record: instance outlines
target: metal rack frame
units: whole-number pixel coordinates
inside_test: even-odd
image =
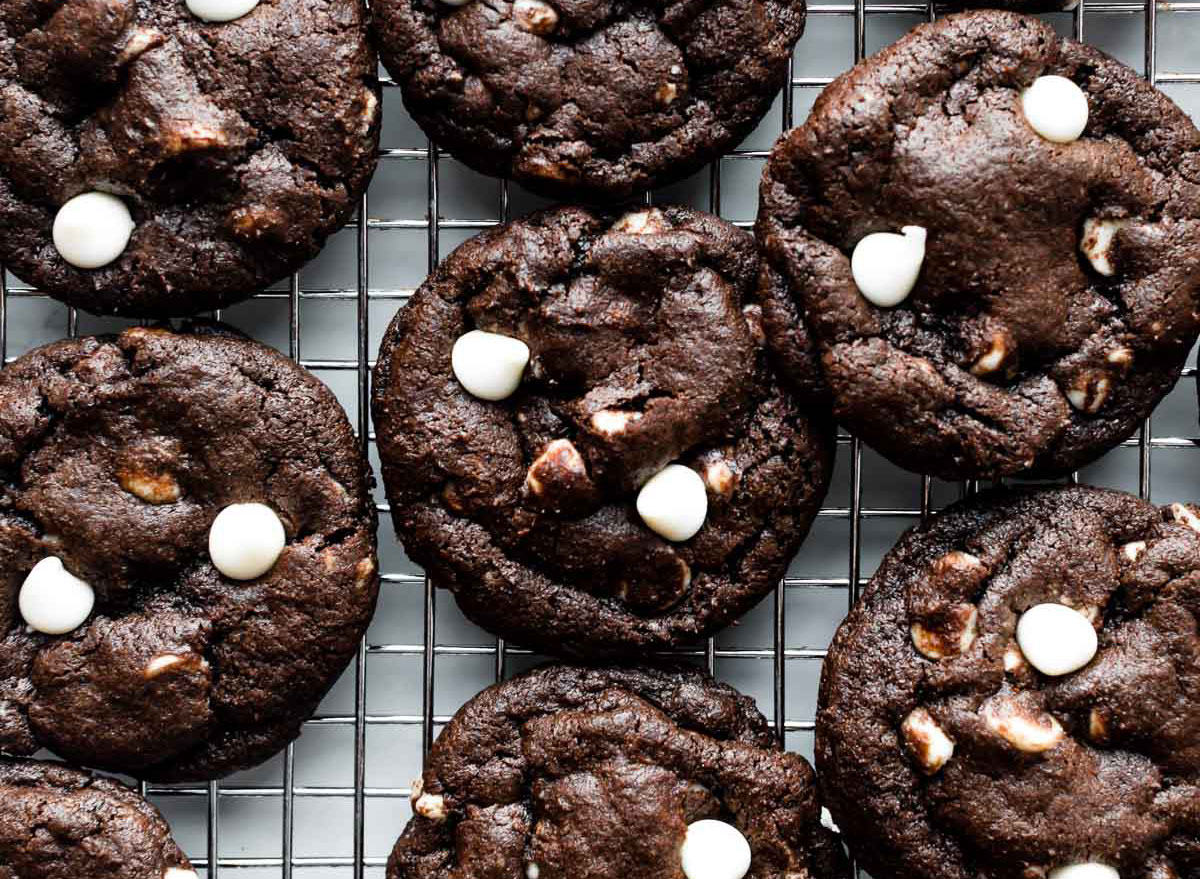
[[[284,754],[282,786],[240,786],[219,782],[189,787],[142,786],[142,792],[153,797],[204,797],[207,809],[206,850],[189,852],[195,865],[213,879],[226,871],[254,868],[253,875],[278,875],[286,879],[307,868],[339,868],[339,872],[361,879],[368,870],[377,875],[385,860],[365,857],[364,828],[367,799],[409,797],[408,787],[368,787],[366,776],[366,733],[370,726],[394,724],[420,727],[426,754],[437,726],[449,718],[435,713],[435,666],[440,656],[492,656],[497,681],[506,676],[510,657],[528,654],[499,640],[492,646],[437,644],[437,599],[427,577],[384,571],[382,588],[423,590],[423,640],[419,643],[361,643],[353,666],[354,711],[346,714],[318,714],[305,727],[334,725],[353,728],[353,785],[349,787],[296,786],[296,746],[290,745]],[[370,231],[386,229],[424,229],[429,270],[438,263],[442,230],[482,230],[509,218],[508,181],[501,183],[497,219],[441,218],[439,192],[439,149],[430,143],[423,147],[381,149],[379,161],[411,163],[415,175],[423,164],[427,185],[426,216],[424,220],[371,218],[368,195],[363,196],[353,228],[357,234],[357,284],[355,288],[304,289],[299,273],[292,275],[288,289],[259,293],[257,298],[288,300],[288,354],[309,369],[354,372],[356,381],[358,434],[366,449],[374,441],[369,422],[369,385],[373,351],[368,350],[369,306],[372,301],[395,300],[398,308],[413,291],[406,289],[371,289]],[[785,636],[785,594],[794,589],[845,589],[848,609],[858,598],[861,587],[863,522],[874,518],[925,517],[932,507],[932,480],[923,477],[916,506],[909,508],[871,508],[863,503],[863,449],[857,437],[839,436],[839,455],[849,455],[849,505],[823,507],[819,517],[849,520],[845,577],[788,577],[773,591],[773,645],[768,648],[718,648],[713,639],[691,654],[713,670],[718,658],[749,658],[771,663],[773,715],[781,743],[788,732],[813,730],[812,717],[788,718],[785,706],[785,676],[788,660],[822,661],[826,650],[787,646]],[[281,802],[279,857],[235,858],[221,855],[220,802],[231,797],[272,797]],[[299,857],[295,855],[295,806],[298,798],[353,798],[353,852],[351,857]],[[1072,12],[1075,37],[1085,39],[1085,22],[1100,16],[1144,17],[1144,73],[1148,82],[1200,84],[1200,69],[1193,72],[1158,71],[1158,21],[1160,11],[1200,13],[1200,2],[1155,3],[1082,3]],[[367,656],[376,654],[421,657],[421,714],[367,714]],[[356,304],[354,359],[307,359],[302,356],[301,300],[349,300]],[[935,17],[934,3],[905,2],[876,5],[857,0],[850,4],[809,6],[809,16],[853,18],[854,62],[865,57],[868,22],[874,16],[899,13]],[[1143,498],[1151,493],[1151,449],[1195,447],[1195,438],[1178,436],[1153,437],[1149,418],[1136,438],[1126,442],[1138,452],[1138,487]],[[37,290],[7,282],[0,269],[0,357],[9,362],[9,299],[42,296]],[[781,131],[793,127],[796,89],[822,89],[833,77],[795,77],[793,62],[781,103]],[[708,210],[721,214],[721,162],[709,169]],[[725,159],[763,159],[768,151],[747,149],[731,152]],[[70,336],[78,332],[78,312],[68,309],[65,329]],[[393,540],[386,516],[381,529],[381,541]],[[974,491],[974,484],[961,485],[962,494]],[[1195,375],[1195,368],[1186,368],[1183,375]]]

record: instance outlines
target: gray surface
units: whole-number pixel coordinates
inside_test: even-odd
[[[384,589],[359,662],[347,672],[293,748],[263,766],[206,788],[149,790],[189,855],[210,873],[254,879],[380,876],[389,849],[409,815],[408,784],[420,771],[423,743],[460,704],[484,686],[534,661],[519,651],[497,650],[496,640],[467,622],[447,595],[434,595],[392,536],[387,512],[379,523]],[[480,229],[544,203],[517,188],[472,173],[451,158],[430,159],[426,141],[404,111],[397,89],[385,90],[384,155],[366,201],[367,228],[348,227],[291,283],[224,311],[220,317],[300,360],[333,387],[360,431],[366,428],[366,370],[360,354],[374,357],[382,330],[437,257]],[[965,485],[923,482],[843,437],[830,497],[781,590],[706,648],[698,644],[696,661],[711,662],[717,675],[756,697],[768,718],[783,715],[786,745],[811,757],[815,689],[825,647],[852,598],[851,581],[864,582],[899,534],[918,520],[925,497],[933,509],[959,497]],[[764,154],[790,117],[801,121],[824,83],[853,63],[859,43],[871,53],[929,16],[924,5],[841,5],[813,5],[806,35],[797,48],[790,103],[780,98],[768,118],[737,152],[714,169],[654,195],[654,202],[681,201],[744,223],[753,219]],[[1065,35],[1081,25],[1084,38],[1153,78],[1195,118],[1200,119],[1200,2],[1160,5],[1152,16],[1141,4],[1096,4],[1079,13],[1047,16]],[[1157,503],[1200,498],[1200,479],[1195,474],[1196,401],[1191,369],[1152,419],[1152,442],[1134,440],[1078,474],[1081,481],[1146,493]],[[0,341],[8,358],[65,334],[110,330],[125,323],[72,314],[8,276]]]

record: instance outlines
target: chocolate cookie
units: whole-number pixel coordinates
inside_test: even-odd
[[[970,9],[998,9],[1028,13],[1045,13],[1065,11],[1073,11],[1079,6],[1079,0],[955,0],[946,5],[951,9],[957,10]]]
[[[265,345],[230,335],[188,335],[136,327],[117,336],[65,340],[34,350],[0,371],[0,737],[0,750],[27,755],[44,746],[80,763],[148,779],[206,780],[261,762],[289,742],[355,653],[377,596],[374,507],[369,492],[369,474],[350,426],[334,396],[314,376]]]
[[[1124,493],[1080,487],[988,493],[957,505],[905,535],[888,555],[835,638],[824,667],[816,729],[817,766],[828,805],[863,868],[879,879],[920,876],[932,879],[1161,879],[1200,876],[1200,533],[1197,509],[1179,504],[1160,509]]]
[[[777,584],[818,510],[829,480],[835,441],[805,335],[790,322],[782,284],[761,269],[753,238],[722,220],[685,208],[647,209],[617,217],[561,207],[489,231],[458,247],[398,314],[385,336],[374,377],[373,410],[384,479],[396,529],[411,558],[426,567],[436,584],[452,591],[466,615],[492,631],[555,655],[592,655],[667,648],[713,632],[753,606]],[[793,382],[781,386],[765,354],[769,346],[792,368]]]
[[[619,879],[716,875],[695,870],[696,855],[704,853],[710,863],[746,863],[751,879],[832,879],[843,874],[841,846],[820,824],[812,770],[800,755],[782,752],[753,701],[693,668],[601,668],[546,666],[485,690],[462,707],[437,739],[422,778],[413,783],[414,816],[396,844],[388,864],[387,879],[440,879],[452,875],[505,877]]]
[[[62,876],[92,879],[196,879],[196,873],[171,836],[170,830],[159,811],[126,786],[72,769],[58,763],[0,758],[0,879]]]
[[[376,55],[367,40],[365,6],[356,0],[212,0],[0,0],[0,259],[17,275],[63,301],[95,313],[147,316],[183,316],[237,301],[299,268],[350,218],[375,167],[380,113]]]
[[[511,177],[530,189],[556,198],[606,201],[625,200],[636,192],[683,178],[738,144],[761,120],[786,79],[788,61],[805,25],[805,0],[672,0],[660,3],[581,0],[379,0],[373,4],[373,24],[385,65],[402,87],[406,108],[431,138],[480,173]]]
[[[953,15],[921,27],[836,80],[820,97],[808,121],[777,143],[763,177],[758,233],[770,260],[790,281],[817,344],[840,422],[906,469],[948,478],[997,476],[1029,470],[1049,476],[1078,468],[1130,436],[1174,383],[1200,327],[1197,320],[1200,259],[1200,134],[1180,109],[1133,71],[1090,47],[1062,38],[1037,20],[998,10]]]

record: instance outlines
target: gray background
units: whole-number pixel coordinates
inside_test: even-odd
[[[148,789],[147,793],[172,822],[178,840],[203,873],[249,879],[381,876],[389,849],[410,814],[407,785],[420,771],[424,743],[465,700],[497,678],[531,664],[535,658],[505,646],[463,619],[449,595],[435,594],[395,540],[381,490],[380,551],[384,581],[379,609],[359,656],[288,752],[255,769],[205,787]],[[365,411],[367,373],[387,324],[437,258],[480,229],[545,203],[518,188],[475,174],[448,156],[438,156],[405,112],[397,89],[387,86],[384,97],[383,156],[361,213],[369,219],[335,234],[323,254],[295,277],[219,316],[300,360],[333,388],[360,431],[371,429]],[[854,594],[901,532],[919,519],[923,505],[935,509],[959,497],[969,486],[926,481],[892,466],[843,435],[832,486],[821,514],[782,587],[737,625],[693,653],[721,678],[755,696],[768,718],[783,718],[786,746],[811,757],[815,690],[824,650]],[[803,120],[824,83],[854,63],[858,49],[871,54],[930,16],[925,4],[863,5],[811,5],[807,33],[796,48],[789,102],[781,94],[767,118],[737,151],[704,173],[652,195],[653,202],[684,202],[747,225],[754,217],[758,179],[766,152],[782,129]],[[1200,2],[1163,4],[1151,11],[1139,4],[1088,3],[1083,11],[1045,16],[1064,34],[1076,33],[1152,78],[1193,116],[1200,117]],[[1184,379],[1153,415],[1151,429],[1078,474],[1081,481],[1147,494],[1157,503],[1200,499],[1194,368],[1187,368]],[[112,330],[126,323],[72,312],[8,275],[0,292],[0,344],[8,358],[68,334]]]

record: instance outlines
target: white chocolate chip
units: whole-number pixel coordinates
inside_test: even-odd
[[[117,474],[119,482],[123,489],[149,504],[158,505],[177,502],[181,495],[180,486],[170,473],[153,473],[131,468],[121,468]]]
[[[854,249],[851,261],[852,276],[861,294],[871,303],[880,307],[893,307],[908,297],[915,285],[925,256],[926,230],[918,226],[904,226],[901,234],[886,232],[869,234],[859,241]]]
[[[530,350],[524,342],[512,337],[480,330],[472,330],[459,337],[452,348],[451,361],[452,371],[459,382],[472,396],[489,401],[504,400],[516,391],[530,358]]]
[[[901,729],[906,745],[926,774],[934,774],[942,769],[953,755],[955,745],[925,708],[916,708],[908,715],[902,725]]]
[[[1089,218],[1084,223],[1080,246],[1081,252],[1085,255],[1096,272],[1108,278],[1116,274],[1116,268],[1112,261],[1112,243],[1118,231],[1131,223],[1129,219],[1099,219]]]
[[[1014,673],[1023,669],[1026,665],[1025,657],[1021,651],[1019,645],[1013,640],[1006,648],[1003,658],[1004,668],[1007,673]]]
[[[1065,733],[1057,720],[1049,714],[1034,715],[1009,697],[995,697],[983,705],[982,716],[988,728],[1022,752],[1039,753],[1052,749],[1062,741]]]
[[[976,639],[978,632],[978,612],[974,605],[962,604],[955,607],[947,617],[945,631],[931,630],[919,622],[911,624],[910,633],[915,647],[927,658],[937,660],[959,655],[966,652]]]
[[[364,107],[362,115],[365,127],[368,128],[374,123],[379,100],[374,90],[367,86],[364,90]]]
[[[549,443],[543,452],[533,463],[528,470],[525,483],[530,492],[540,497],[545,494],[547,482],[559,481],[573,477],[586,477],[587,473],[586,465],[581,455],[571,441],[566,439],[556,439]]]
[[[987,351],[978,357],[970,369],[972,374],[979,376],[991,374],[998,370],[1004,362],[1009,352],[1008,345],[1005,334],[996,332],[992,337],[991,344]]]
[[[559,17],[557,11],[543,0],[515,0],[512,7],[512,17],[518,28],[527,32],[537,35],[545,35],[553,32],[558,22]]]
[[[1080,612],[1063,604],[1045,603],[1034,606],[1023,613],[1017,625],[1016,638],[1023,654],[1032,666],[1047,676],[1061,676],[1075,672],[1090,663],[1098,650],[1098,638],[1092,623]]]
[[[736,477],[732,470],[726,462],[719,460],[706,465],[704,471],[704,482],[713,492],[724,497],[728,497],[732,494],[736,484]]]
[[[841,833],[840,829],[834,820],[831,812],[826,807],[822,806],[820,816],[820,822],[822,826],[834,833]]]
[[[539,879],[540,871],[538,864],[531,862],[525,866],[525,875],[526,879]]]
[[[1050,75],[1037,78],[1021,95],[1022,110],[1026,119],[1037,134],[1049,141],[1057,143],[1067,143],[1077,140],[1086,128],[1089,112],[1087,97],[1073,81],[1061,76]]]
[[[656,208],[626,213],[613,224],[613,230],[618,232],[635,235],[652,234],[664,231],[668,228],[666,220],[660,210]]]
[[[118,66],[124,66],[137,58],[149,49],[164,42],[166,38],[162,32],[147,27],[135,27],[122,49],[117,61]]]
[[[730,823],[711,819],[703,819],[689,824],[680,851],[682,870],[687,879],[742,879],[750,869],[752,856],[749,843],[740,831]]]
[[[222,23],[238,19],[248,14],[258,5],[259,0],[185,0],[188,9],[196,17],[204,21]]]
[[[177,654],[163,654],[153,658],[147,665],[142,675],[147,679],[153,679],[172,668],[187,661],[187,657],[181,656]]]
[[[977,582],[987,574],[987,569],[983,562],[976,555],[960,550],[951,550],[940,557],[933,563],[932,574],[940,580],[950,576],[965,576],[973,582]]]
[[[1105,358],[1108,363],[1126,368],[1133,360],[1133,353],[1128,347],[1117,347],[1107,353]]]
[[[241,503],[228,505],[214,519],[209,535],[209,553],[214,566],[225,576],[239,580],[250,580],[262,576],[274,566],[286,543],[286,532],[280,519],[273,509],[261,503]]]
[[[1111,386],[1111,379],[1105,374],[1086,371],[1077,375],[1070,386],[1064,393],[1068,400],[1075,409],[1088,414],[1094,414],[1102,407],[1108,396]]]
[[[638,412],[631,412],[619,410],[601,410],[592,415],[591,421],[592,427],[598,432],[610,436],[623,432],[629,423],[641,420],[642,414]]]
[[[91,586],[66,570],[59,557],[49,556],[36,563],[23,582],[18,598],[18,609],[26,624],[33,629],[44,634],[61,635],[75,630],[88,618],[94,607],[95,595]]]
[[[369,558],[363,558],[355,565],[355,581],[356,585],[361,586],[367,583],[375,572],[375,563],[373,559]]]
[[[441,794],[423,794],[416,797],[413,803],[414,811],[427,819],[440,822],[445,820],[447,816],[444,798]]]
[[[1174,519],[1177,523],[1186,525],[1194,531],[1200,532],[1200,519],[1182,503],[1173,503],[1170,508]]]
[[[1120,879],[1118,871],[1110,866],[1095,862],[1081,862],[1049,870],[1048,879]]]
[[[128,208],[122,200],[108,193],[100,192],[86,192],[69,200],[57,211],[52,230],[53,243],[60,256],[71,265],[83,269],[95,269],[105,266],[117,259],[126,248],[135,227]]]
[[[165,870],[163,879],[198,879],[197,873],[193,870],[182,867],[170,867]]]
[[[643,485],[637,497],[636,506],[638,514],[649,528],[668,540],[676,542],[686,541],[696,534],[703,525],[707,514],[707,494],[704,482],[696,471],[681,464],[670,464],[652,477]]]
[[[1147,545],[1145,541],[1135,541],[1124,545],[1122,548],[1123,555],[1131,562],[1136,562],[1146,549]]]

